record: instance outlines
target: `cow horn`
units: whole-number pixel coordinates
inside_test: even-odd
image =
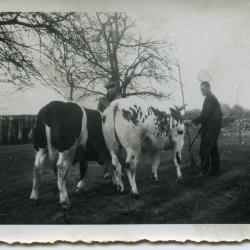
[[[181,111],[184,110],[187,105],[185,104],[184,104],[180,106],[175,106],[175,108],[177,111]]]

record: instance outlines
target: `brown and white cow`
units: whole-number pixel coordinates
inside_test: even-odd
[[[52,101],[41,109],[38,114],[35,129],[34,138],[35,160],[33,174],[33,185],[30,200],[38,200],[38,188],[42,172],[46,164],[48,164],[55,169],[58,177],[58,186],[60,199],[60,203],[64,209],[69,207],[69,201],[66,186],[66,181],[68,172],[71,166],[80,161],[81,180],[77,184],[78,189],[83,189],[84,187],[85,169],[87,161],[97,161],[100,165],[107,164],[111,164],[111,158],[108,150],[105,144],[102,132],[102,127],[101,112],[80,107],[76,104],[71,102]]]
[[[179,110],[173,109],[172,108],[168,114],[168,110],[161,110],[152,103],[145,101],[138,97],[130,97],[130,98],[115,100],[110,105],[103,113],[103,132],[106,144],[110,152],[112,159],[112,163],[115,167],[116,184],[119,191],[123,192],[124,186],[121,177],[122,173],[122,169],[120,153],[122,150],[126,152],[125,169],[131,188],[132,195],[137,195],[138,191],[135,178],[136,174],[136,168],[139,162],[141,152],[146,151],[151,152],[153,160],[152,167],[152,178],[158,181],[158,169],[160,161],[159,151],[173,149],[174,157],[174,163],[176,166],[178,179],[182,180],[181,165],[181,155],[184,144],[184,137],[185,129],[183,120]]]

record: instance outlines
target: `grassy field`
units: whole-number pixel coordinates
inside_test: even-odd
[[[172,161],[171,152],[161,152],[162,161],[159,170],[159,184],[153,184],[151,178],[151,161],[148,155],[143,155],[137,174],[137,182],[140,194],[138,199],[131,197],[127,191],[122,195],[117,193],[110,180],[102,179],[104,168],[94,163],[90,163],[88,177],[87,192],[80,194],[74,192],[80,171],[76,167],[70,170],[68,185],[69,196],[73,207],[68,211],[62,211],[58,203],[58,194],[55,175],[49,168],[45,170],[40,188],[40,203],[34,207],[29,200],[32,184],[33,154],[32,145],[5,146],[0,148],[0,224],[108,224],[187,223],[250,223],[250,142],[248,137],[244,138],[244,145],[238,145],[236,136],[221,136],[220,140],[221,166],[221,176],[195,178],[195,167],[183,168],[183,179],[182,183],[176,182],[176,171]],[[185,148],[182,161],[184,166],[190,165],[189,157]],[[198,150],[199,140],[194,144],[194,154],[198,162]],[[128,181],[124,178],[125,185],[128,192]]]

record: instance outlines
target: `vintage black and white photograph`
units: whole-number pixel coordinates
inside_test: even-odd
[[[113,6],[114,1],[110,1],[84,9],[84,4],[74,10],[14,11],[0,12],[0,183],[0,225],[107,225],[172,224],[250,224],[250,87],[249,82],[250,56],[250,1],[203,1],[199,0],[185,1],[137,1],[126,4],[119,1]]]

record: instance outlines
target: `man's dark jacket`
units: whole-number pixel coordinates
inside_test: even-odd
[[[196,125],[201,124],[200,134],[201,133],[205,132],[203,131],[216,132],[220,130],[221,124],[221,120],[222,114],[220,105],[216,97],[212,94],[206,96],[203,105],[201,114],[196,118],[191,121]]]

